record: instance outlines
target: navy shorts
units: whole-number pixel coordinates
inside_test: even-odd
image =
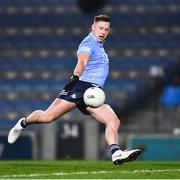
[[[83,81],[78,81],[70,92],[66,93],[63,89],[60,93],[57,98],[59,98],[72,102],[74,102],[79,110],[84,114],[87,115],[89,115],[89,112],[86,110],[87,106],[84,102],[83,97],[85,91],[90,87],[97,86],[95,87],[100,87],[100,86],[96,84]]]

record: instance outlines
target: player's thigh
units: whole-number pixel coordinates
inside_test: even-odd
[[[97,108],[93,108],[87,107],[87,110],[93,118],[94,118],[98,121],[102,123],[107,125],[111,123],[112,125],[112,123],[119,126],[120,121],[115,113],[111,107],[107,104],[103,104],[103,105]]]
[[[66,113],[70,111],[75,108],[76,108],[76,107],[75,103],[71,102],[58,98],[56,98],[48,108],[45,112],[44,114],[45,116],[49,116],[53,118],[54,119],[56,119],[60,117]]]

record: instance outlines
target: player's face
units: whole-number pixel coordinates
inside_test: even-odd
[[[93,32],[96,36],[99,41],[99,42],[103,42],[105,40],[108,35],[110,31],[110,23],[108,22],[101,21],[94,23],[92,26],[92,30]]]

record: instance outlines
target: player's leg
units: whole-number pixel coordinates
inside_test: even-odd
[[[105,138],[109,146],[113,144],[118,144],[119,140],[119,136],[118,133],[120,125],[120,121],[110,106],[106,104],[103,104],[103,105],[97,108],[92,108],[88,107],[87,109],[91,116],[101,123],[105,124],[106,127],[105,132]]]
[[[58,98],[56,98],[53,102],[48,108],[48,109],[44,111],[40,110],[37,110],[33,112],[28,116],[27,115],[26,122],[27,124],[40,123],[50,123],[55,120],[59,118],[66,113],[70,111],[76,107],[75,103],[71,102]]]
[[[140,155],[140,151],[139,149],[123,151],[120,148],[118,144],[119,140],[119,136],[118,132],[120,125],[120,121],[110,106],[106,104],[104,104],[98,108],[90,108],[88,107],[87,109],[91,116],[97,120],[97,121],[102,123],[106,125],[105,136],[106,140],[109,146],[109,148],[112,154],[112,160],[115,165],[121,164],[125,162],[131,161],[137,159],[138,155]]]
[[[56,98],[52,104],[50,105],[48,109],[44,111],[42,110],[37,110],[33,112],[28,116],[25,118],[21,118],[16,124],[10,131],[8,137],[8,142],[10,143],[14,143],[20,135],[23,129],[28,125],[38,123],[49,123],[59,118],[64,114],[68,112],[76,107],[75,103],[70,102],[59,98]]]

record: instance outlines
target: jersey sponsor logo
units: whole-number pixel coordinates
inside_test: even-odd
[[[104,52],[103,55],[103,62],[107,64],[108,62],[109,64],[109,59],[107,54]]]

